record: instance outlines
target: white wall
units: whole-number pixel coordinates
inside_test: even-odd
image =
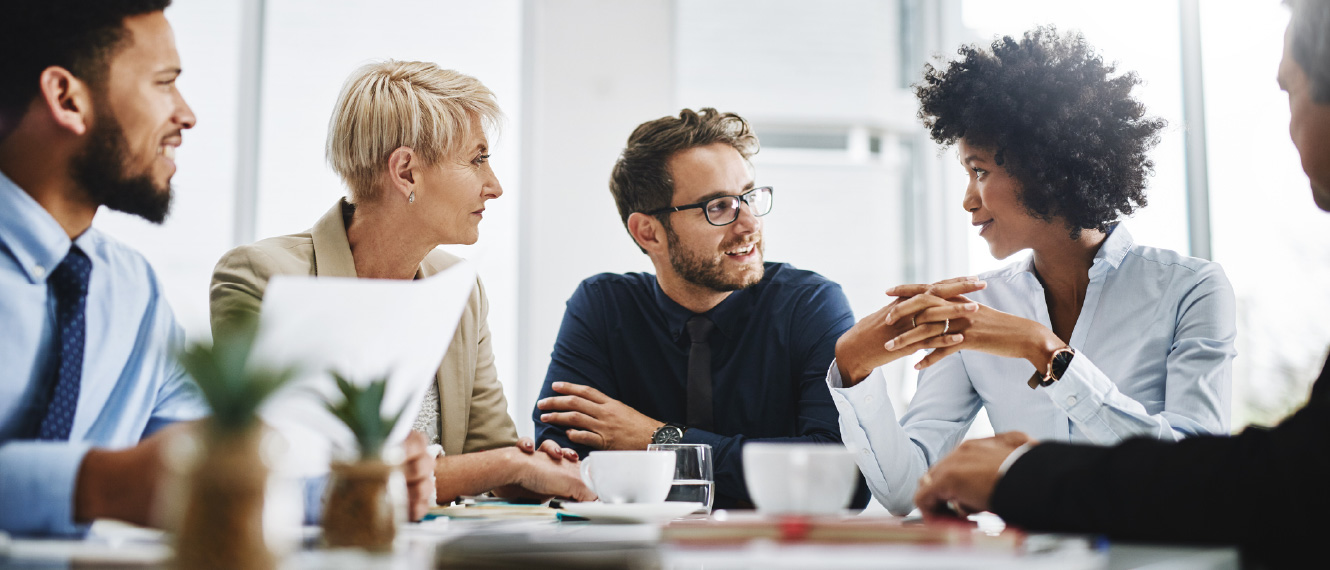
[[[677,112],[674,84],[673,8],[669,0],[622,2],[610,0],[571,0],[554,3],[528,0],[523,4],[526,65],[523,180],[526,188],[521,215],[519,326],[521,349],[518,381],[509,385],[510,406],[522,434],[531,434],[531,410],[543,379],[567,298],[582,279],[601,272],[650,271],[650,261],[637,249],[623,227],[608,188],[609,173],[631,130],[643,121]]]
[[[174,29],[183,70],[177,85],[198,119],[196,127],[183,133],[183,143],[177,155],[178,172],[173,179],[175,197],[171,215],[162,226],[155,226],[136,217],[103,209],[94,220],[95,226],[144,252],[163,282],[169,302],[191,339],[210,339],[207,294],[213,266],[231,244],[236,151],[235,120],[238,92],[241,3],[178,0],[166,13]]]

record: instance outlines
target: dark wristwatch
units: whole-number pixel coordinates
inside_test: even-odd
[[[681,425],[673,423],[666,423],[658,428],[653,432],[652,439],[652,444],[672,444],[682,442],[683,434],[687,428]]]
[[[1046,372],[1035,371],[1027,382],[1031,389],[1035,389],[1039,387],[1047,387],[1060,379],[1069,366],[1075,354],[1074,348],[1064,347],[1055,351],[1051,358]]]

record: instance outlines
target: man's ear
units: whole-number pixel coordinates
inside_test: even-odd
[[[88,130],[93,120],[92,94],[88,85],[63,67],[53,66],[44,69],[39,78],[40,90],[38,103],[42,112],[48,112],[56,124],[76,135],[84,135]]]
[[[413,148],[403,146],[396,149],[389,155],[387,173],[389,180],[391,193],[399,194],[402,200],[409,200],[411,195],[416,189],[416,169],[420,166],[419,159],[414,154]]]
[[[667,237],[662,223],[657,218],[638,212],[631,213],[627,221],[628,230],[638,245],[650,255],[666,252],[668,246]]]

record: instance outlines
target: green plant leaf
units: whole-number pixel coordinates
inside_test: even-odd
[[[210,425],[217,434],[230,434],[245,431],[257,421],[257,411],[264,401],[294,376],[297,370],[293,366],[279,370],[259,369],[251,370],[247,368],[256,328],[251,321],[244,321],[239,325],[217,331],[213,345],[194,343],[176,355],[179,363],[194,380],[212,411]]]
[[[406,405],[394,415],[384,417],[380,412],[386,391],[387,376],[369,382],[363,388],[353,383],[337,371],[331,371],[341,396],[340,401],[326,400],[325,405],[330,412],[347,426],[356,438],[359,454],[362,459],[379,458],[389,434],[405,412]]]

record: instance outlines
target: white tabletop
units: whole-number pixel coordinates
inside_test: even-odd
[[[439,519],[403,526],[392,554],[373,555],[351,550],[302,549],[284,557],[281,568],[338,568],[399,569],[472,566],[478,559],[530,568],[564,564],[577,567],[624,566],[671,569],[792,568],[934,568],[1111,569],[1161,565],[1171,568],[1234,569],[1240,567],[1237,549],[1229,548],[1103,544],[1086,538],[1034,535],[1021,550],[949,546],[784,544],[768,541],[752,541],[740,546],[692,547],[660,543],[660,525],[630,525],[535,521],[486,521]],[[57,567],[72,563],[116,566],[126,568],[159,566],[167,561],[171,552],[161,532],[102,523],[85,540],[0,539],[0,567]],[[317,527],[307,528],[308,544],[317,544]]]

